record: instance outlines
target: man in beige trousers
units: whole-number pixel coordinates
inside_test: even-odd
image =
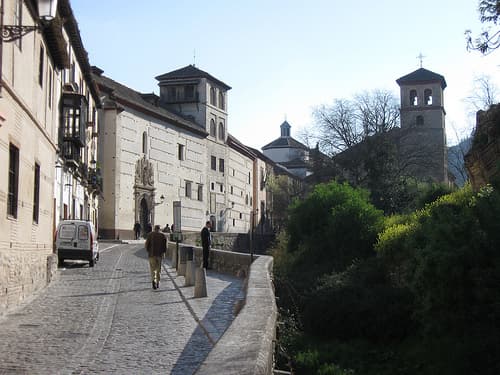
[[[148,253],[150,269],[153,290],[159,288],[160,275],[161,271],[161,261],[164,256],[166,252],[167,243],[166,238],[163,233],[160,232],[160,226],[155,224],[154,230],[148,234],[146,239],[145,246]]]

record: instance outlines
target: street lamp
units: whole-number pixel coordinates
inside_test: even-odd
[[[57,7],[57,0],[38,0],[38,10],[39,24],[35,25],[1,25],[1,37],[3,42],[11,42],[17,40],[21,38],[32,31],[39,30],[45,25],[54,19],[56,15]]]

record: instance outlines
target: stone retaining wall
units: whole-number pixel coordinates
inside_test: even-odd
[[[0,316],[9,309],[14,308],[31,295],[44,287],[55,277],[57,269],[57,259],[56,255],[52,253],[52,244],[46,244],[20,243],[12,242],[0,242]]]

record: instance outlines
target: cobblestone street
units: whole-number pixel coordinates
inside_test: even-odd
[[[234,319],[233,306],[236,301],[243,299],[243,280],[207,271],[208,298],[193,299],[193,287],[184,287],[184,278],[177,275],[174,269],[164,262],[160,289],[152,290],[146,253],[142,244],[119,244],[101,243],[99,261],[94,268],[89,268],[86,263],[66,263],[56,279],[44,290],[18,308],[0,318],[0,374],[183,374],[193,374]]]

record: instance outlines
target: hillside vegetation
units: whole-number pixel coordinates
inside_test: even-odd
[[[469,186],[438,198],[417,211],[404,215],[385,216],[370,203],[368,192],[333,182],[320,185],[304,200],[290,206],[287,233],[282,233],[274,249],[276,290],[282,321],[279,331],[279,341],[291,358],[294,370],[299,374],[493,374],[500,374],[500,207],[500,194],[496,188],[489,186],[474,194]]]

